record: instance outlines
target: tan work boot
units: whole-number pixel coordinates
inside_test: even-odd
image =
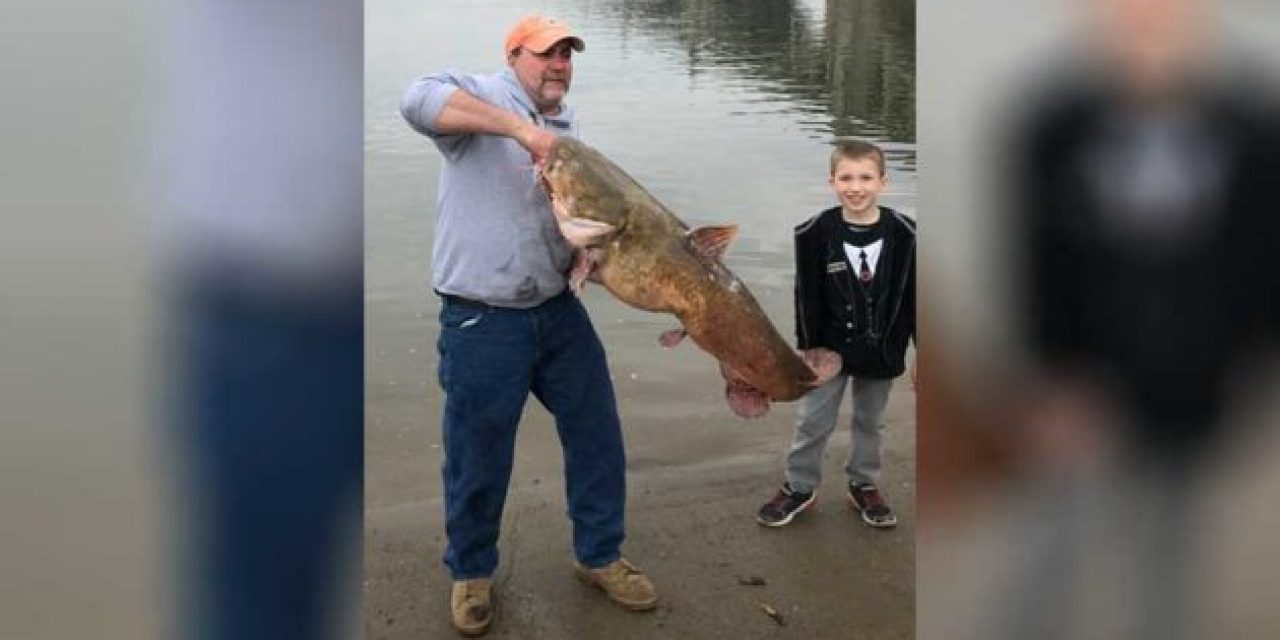
[[[488,630],[493,618],[493,608],[491,602],[491,578],[486,578],[465,580],[457,580],[453,582],[451,601],[452,621],[457,630],[466,636],[476,636],[484,634]]]
[[[653,584],[641,571],[624,559],[620,559],[599,569],[591,569],[575,562],[576,573],[584,583],[600,587],[610,599],[633,611],[643,611],[652,609],[656,606],[657,598]]]

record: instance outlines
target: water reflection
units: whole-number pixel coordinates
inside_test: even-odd
[[[789,111],[814,114],[804,121],[812,128],[840,136],[855,136],[902,143],[915,141],[915,0],[829,0],[824,6],[793,0],[651,0],[639,2],[615,0],[599,8],[624,26],[623,38],[631,28],[643,31],[647,37],[670,41],[685,57],[690,78],[713,71],[736,73],[769,98],[787,102]]]

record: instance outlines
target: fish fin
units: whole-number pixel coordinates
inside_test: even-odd
[[[755,389],[731,383],[726,386],[726,399],[733,412],[741,417],[751,419],[760,417],[768,413],[770,402],[768,398],[763,392]]]
[[[580,248],[591,246],[600,238],[616,230],[614,225],[584,218],[574,218],[560,219],[557,223],[562,234],[572,246]]]
[[[573,259],[569,275],[569,285],[573,293],[577,294],[581,292],[586,282],[591,276],[595,266],[593,258],[589,250],[585,249],[576,249],[573,255]]]
[[[689,231],[686,235],[692,247],[700,254],[708,258],[717,259],[721,258],[729,245],[738,234],[738,227],[735,223],[726,225],[712,225],[700,227]]]
[[[726,399],[732,411],[740,417],[749,419],[761,417],[769,411],[770,399],[766,394],[749,383],[739,374],[723,362],[719,362],[720,372],[726,383],[725,392]]]
[[[659,339],[659,344],[665,348],[672,348],[676,346],[687,336],[687,332],[683,328],[679,328],[666,331],[662,333]]]

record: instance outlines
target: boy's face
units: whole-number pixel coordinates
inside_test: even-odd
[[[863,157],[854,159],[842,158],[837,162],[834,173],[828,180],[845,211],[856,215],[865,214],[877,205],[878,196],[886,186],[887,182],[874,158],[870,157]]]

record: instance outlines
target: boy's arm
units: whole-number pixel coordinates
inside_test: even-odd
[[[795,236],[795,253],[796,267],[794,303],[795,307],[795,321],[797,337],[797,347],[802,350],[812,349],[820,346],[822,325],[821,318],[824,307],[824,289],[821,278],[824,274],[821,263],[823,254],[820,247],[815,245],[816,234],[812,222],[797,228]]]
[[[918,311],[916,294],[917,284],[917,271],[916,266],[919,243],[917,239],[916,246],[917,250],[912,253],[911,261],[908,267],[910,271],[908,278],[908,285],[906,293],[907,298],[904,302],[909,310],[911,343],[915,346],[918,352],[919,347],[917,329]]]
[[[917,331],[918,309],[916,303],[916,257],[919,245],[917,240],[916,245],[917,251],[912,252],[911,260],[908,266],[909,271],[907,287],[905,293],[906,298],[903,302],[908,310],[908,317],[910,321],[910,342],[915,348],[915,352],[909,367],[910,380],[912,390],[918,389],[918,364],[920,357],[920,349]]]

